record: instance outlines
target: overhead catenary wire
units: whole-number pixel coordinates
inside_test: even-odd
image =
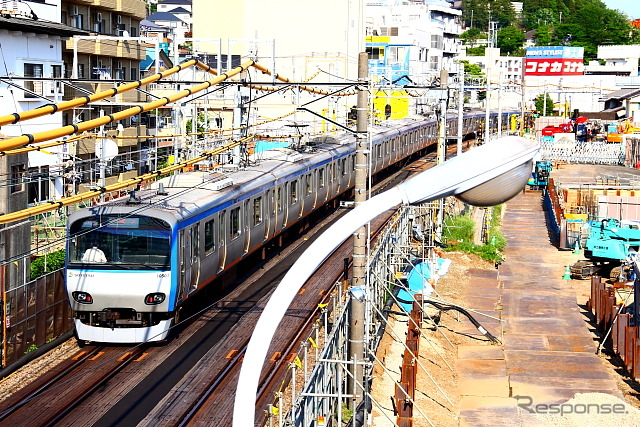
[[[103,187],[92,189],[87,192],[65,198],[55,201],[50,201],[34,207],[2,215],[0,215],[0,224],[4,224],[28,218],[32,216],[44,213],[61,207],[75,204],[90,199],[97,197],[106,192],[121,190],[151,180],[168,173],[179,170],[185,167],[207,159],[215,155],[221,154],[228,150],[241,144],[252,138],[251,136],[237,140],[224,146],[208,151],[201,155],[164,168],[117,183]]]

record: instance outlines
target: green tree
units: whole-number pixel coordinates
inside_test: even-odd
[[[491,12],[491,20],[499,22],[499,27],[505,27],[516,23],[516,16],[515,11],[512,5],[510,0],[494,0],[489,4]]]
[[[516,49],[521,48],[524,42],[525,38],[523,31],[518,28],[514,26],[509,26],[499,30],[497,34],[497,47],[499,47],[502,53],[510,54],[514,52]]]
[[[551,46],[552,37],[553,33],[551,28],[547,26],[541,26],[537,28],[535,38],[537,46]]]
[[[477,64],[473,64],[466,60],[461,61],[461,62],[464,66],[464,72],[466,76],[480,76],[484,74],[481,67]]]
[[[466,50],[467,55],[472,56],[483,56],[485,53],[486,46],[478,46],[471,48],[467,48],[467,52]]]
[[[468,27],[484,29],[488,28],[489,16],[489,0],[462,0],[463,19]]]
[[[486,39],[486,33],[482,31],[478,28],[471,28],[461,34],[460,37],[465,45],[472,47],[476,44],[479,39]]]
[[[535,98],[535,104],[536,112],[541,116],[549,116],[553,114],[553,109],[554,105],[553,101],[549,95],[550,94],[546,94],[546,110],[545,107],[545,94],[541,94]]]
[[[525,25],[527,29],[533,29],[538,28],[541,26],[553,26],[557,24],[559,19],[559,15],[553,10],[545,8],[537,10],[530,13],[526,14]]]
[[[197,124],[196,128],[198,133],[201,133],[205,131],[208,126],[205,129],[205,125],[207,125],[207,121],[205,117],[204,113],[200,112],[202,113],[198,113],[197,118]],[[191,133],[193,128],[192,119],[188,119],[186,125],[186,129],[187,133]]]
[[[63,249],[39,257],[32,261],[30,265],[30,278],[33,280],[46,274],[64,267],[65,257],[65,250]]]

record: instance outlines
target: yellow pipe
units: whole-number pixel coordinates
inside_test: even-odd
[[[17,148],[25,145],[49,140],[76,133],[83,132],[144,112],[149,111],[181,99],[217,84],[232,76],[240,73],[255,63],[252,59],[226,73],[213,79],[188,89],[183,90],[172,95],[147,103],[133,107],[108,115],[80,123],[76,125],[69,125],[53,130],[41,132],[34,134],[26,134],[21,136],[8,139],[0,142],[0,152]]]
[[[173,165],[114,184],[98,189],[92,189],[87,192],[55,201],[50,201],[34,207],[14,212],[8,214],[0,215],[0,224],[4,224],[24,219],[70,205],[94,198],[98,197],[102,194],[108,192],[121,190],[148,180],[156,178],[161,175],[175,171],[189,165],[194,164],[215,155],[220,154],[238,145],[251,139],[252,135],[213,150],[207,151],[204,154],[189,160]]]
[[[39,117],[57,112],[75,108],[131,90],[148,84],[175,73],[181,70],[195,65],[198,61],[192,59],[184,63],[165,71],[153,75],[146,78],[122,85],[84,97],[76,98],[56,104],[50,104],[20,113],[15,113],[0,117],[0,126],[8,124],[14,124],[20,121]]]

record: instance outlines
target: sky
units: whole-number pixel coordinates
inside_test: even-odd
[[[636,19],[640,19],[640,0],[602,0],[605,5],[610,9],[620,10],[621,11],[630,17]]]

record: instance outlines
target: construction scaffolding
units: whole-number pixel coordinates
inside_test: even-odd
[[[376,356],[377,349],[386,327],[389,311],[402,310],[396,295],[401,288],[406,288],[406,279],[409,272],[417,262],[436,263],[435,244],[437,201],[420,206],[405,206],[399,209],[376,240],[375,246],[370,248],[367,267],[366,285],[364,289],[341,289],[343,295],[332,316],[333,324],[325,323],[330,329],[325,331],[324,347],[315,360],[315,365],[307,377],[305,368],[304,386],[294,401],[293,407],[286,415],[280,414],[280,424],[302,426],[341,425],[348,413],[362,417],[365,412],[362,408],[383,407],[371,397],[371,380],[374,367],[379,364],[383,371],[390,375],[390,371]],[[351,359],[349,349],[351,305],[352,298],[347,298],[348,292],[365,302],[365,360]],[[365,384],[356,383],[355,394],[348,387],[351,364],[362,364],[367,374]],[[401,391],[403,399],[414,401],[407,390]],[[307,352],[304,352],[303,366],[307,366]],[[354,402],[362,401],[359,407],[353,407]],[[406,347],[410,354],[416,357],[412,350]]]

